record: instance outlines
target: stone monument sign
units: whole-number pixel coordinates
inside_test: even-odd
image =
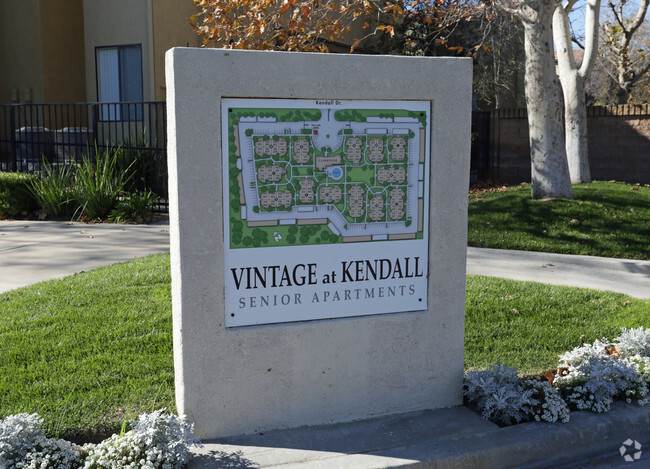
[[[201,437],[216,437],[296,426],[343,421],[460,404],[462,399],[467,187],[469,170],[471,60],[317,54],[176,48],[167,53],[169,181],[175,376],[178,412],[187,414]]]

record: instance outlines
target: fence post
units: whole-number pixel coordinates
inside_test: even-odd
[[[11,104],[9,115],[10,140],[11,146],[11,172],[17,171],[17,147],[16,136],[15,129],[16,131],[15,118],[15,106]]]

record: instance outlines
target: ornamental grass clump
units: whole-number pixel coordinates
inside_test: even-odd
[[[110,213],[108,217],[109,221],[117,223],[123,223],[131,221],[138,223],[145,223],[151,220],[153,213],[153,208],[159,197],[149,189],[143,191],[137,191],[124,197]]]
[[[44,212],[59,217],[67,217],[72,216],[76,209],[75,202],[75,191],[74,187],[75,165],[65,165],[60,167],[56,167],[43,159],[42,171],[39,177],[32,180],[30,187],[33,195]]]
[[[76,203],[79,207],[79,215],[86,216],[89,220],[103,219],[118,203],[120,197],[132,177],[129,166],[124,170],[119,167],[118,161],[123,151],[121,147],[113,147],[107,148],[101,151],[95,146],[95,156],[84,156],[83,163],[76,168],[74,194]]]

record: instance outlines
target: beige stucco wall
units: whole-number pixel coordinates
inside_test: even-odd
[[[25,89],[31,90],[33,103],[97,101],[95,57],[95,47],[117,45],[140,44],[142,48],[143,100],[165,100],[164,54],[169,48],[181,46],[199,47],[203,41],[190,27],[189,17],[199,11],[192,0],[112,0],[108,2],[101,0],[1,0],[0,5],[0,103],[11,103],[11,89],[19,89],[19,102],[25,102]],[[360,31],[354,31],[353,37],[364,35]],[[357,29],[363,23],[357,22]]]
[[[24,103],[24,89],[31,89],[32,95],[32,102],[42,102],[44,98],[41,40],[41,32],[39,26],[39,0],[1,0],[0,5],[0,66],[2,77],[2,88],[0,88],[0,103],[11,103],[11,89],[20,88],[20,101]]]
[[[101,0],[83,0],[85,41],[86,83],[87,101],[97,101],[97,90],[95,60],[95,48],[105,46],[127,45],[140,44],[142,49],[143,99],[148,100],[153,98],[151,46],[150,0],[113,0],[109,2]]]
[[[43,82],[44,102],[52,103],[61,102],[80,102],[86,100],[83,9],[83,0],[39,0]]]
[[[153,63],[154,99],[159,100],[165,100],[165,52],[174,47],[199,47],[203,41],[192,29],[188,18],[198,11],[192,0],[152,0],[151,4],[153,31]]]

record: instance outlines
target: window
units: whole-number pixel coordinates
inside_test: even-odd
[[[97,47],[96,51],[97,85],[98,99],[99,103],[113,103],[101,106],[101,119],[111,121],[130,120],[142,120],[142,105],[134,103],[143,101],[142,58],[141,45],[127,45],[125,46]]]

